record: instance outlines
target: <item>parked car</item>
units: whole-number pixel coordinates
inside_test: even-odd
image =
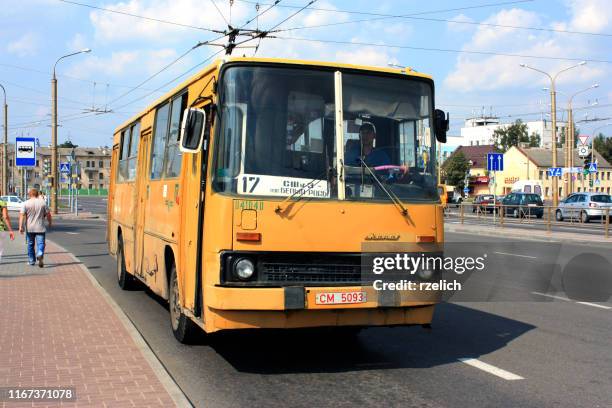
[[[606,214],[606,209],[612,213],[612,196],[606,194],[594,192],[585,192],[572,194],[560,202],[555,212],[555,217],[557,221],[561,221],[565,219],[577,218],[584,223],[588,223],[591,219],[596,218],[603,219]]]
[[[21,209],[23,201],[20,197],[16,196],[0,196],[0,201],[4,201],[6,203],[8,211],[18,211]]]
[[[504,207],[504,214],[507,216],[512,216],[516,218],[534,216],[538,218],[542,218],[544,213],[543,203],[540,195],[531,193],[524,193],[514,192],[509,194],[502,200],[502,204]]]
[[[494,195],[490,194],[480,194],[475,197],[473,202],[472,211],[474,213],[478,211],[481,212],[486,212],[493,213],[495,209],[494,202]]]

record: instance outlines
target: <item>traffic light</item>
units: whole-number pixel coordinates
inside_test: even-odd
[[[43,175],[49,175],[51,171],[50,170],[50,160],[46,158],[43,161]]]

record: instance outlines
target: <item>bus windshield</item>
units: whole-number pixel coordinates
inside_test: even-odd
[[[247,196],[272,196],[285,197],[296,194],[311,198],[336,199],[338,195],[337,171],[342,171],[345,178],[344,195],[347,200],[388,200],[388,194],[382,190],[389,190],[403,200],[433,200],[438,198],[435,176],[435,149],[430,128],[431,102],[431,87],[422,81],[360,74],[342,74],[344,120],[344,139],[342,147],[337,145],[335,134],[336,114],[334,72],[321,70],[271,67],[253,67],[231,66],[224,72],[221,83],[214,177],[216,191]],[[338,170],[337,153],[341,148],[345,159]]]

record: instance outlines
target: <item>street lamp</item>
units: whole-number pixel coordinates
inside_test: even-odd
[[[552,167],[557,167],[557,149],[556,126],[556,100],[555,83],[558,76],[562,73],[569,70],[586,64],[586,60],[574,65],[566,68],[556,73],[554,76],[542,70],[524,64],[520,64],[521,67],[536,71],[545,75],[549,78],[551,83],[550,90],[551,101],[552,141]],[[553,206],[558,206],[558,181],[557,177],[552,177],[553,199]]]
[[[575,128],[574,126],[573,111],[573,98],[579,94],[599,87],[599,84],[594,84],[568,96],[568,117],[566,129],[565,152],[565,166],[570,169],[574,167]],[[573,193],[574,189],[573,181],[570,173],[566,179],[565,177],[565,187],[566,195]],[[548,90],[548,88],[543,88],[544,90]],[[557,91],[558,94],[563,92]]]
[[[2,167],[1,171],[2,183],[2,192],[4,195],[8,195],[8,182],[7,178],[8,170],[8,152],[7,148],[8,140],[8,106],[6,100],[6,91],[3,85],[0,83],[0,88],[2,88],[4,96],[4,136],[2,152]]]
[[[598,127],[594,128],[591,140],[591,163],[595,162],[594,161],[594,144],[596,131],[598,130],[612,125],[612,121],[611,123],[607,123]],[[589,190],[590,188],[590,183],[592,179],[592,173],[589,173]]]
[[[58,63],[65,58],[83,53],[88,53],[92,50],[86,47],[85,49],[65,55],[57,59],[53,67],[52,86],[52,126],[51,149],[51,184],[52,190],[51,197],[51,210],[53,214],[58,214],[58,204],[57,206],[59,180],[58,173],[58,163],[57,140],[57,87],[56,68]]]

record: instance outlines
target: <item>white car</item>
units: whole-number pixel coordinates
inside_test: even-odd
[[[6,203],[8,211],[17,211],[21,210],[22,205],[23,201],[20,197],[16,196],[0,196],[0,201],[4,201]]]

